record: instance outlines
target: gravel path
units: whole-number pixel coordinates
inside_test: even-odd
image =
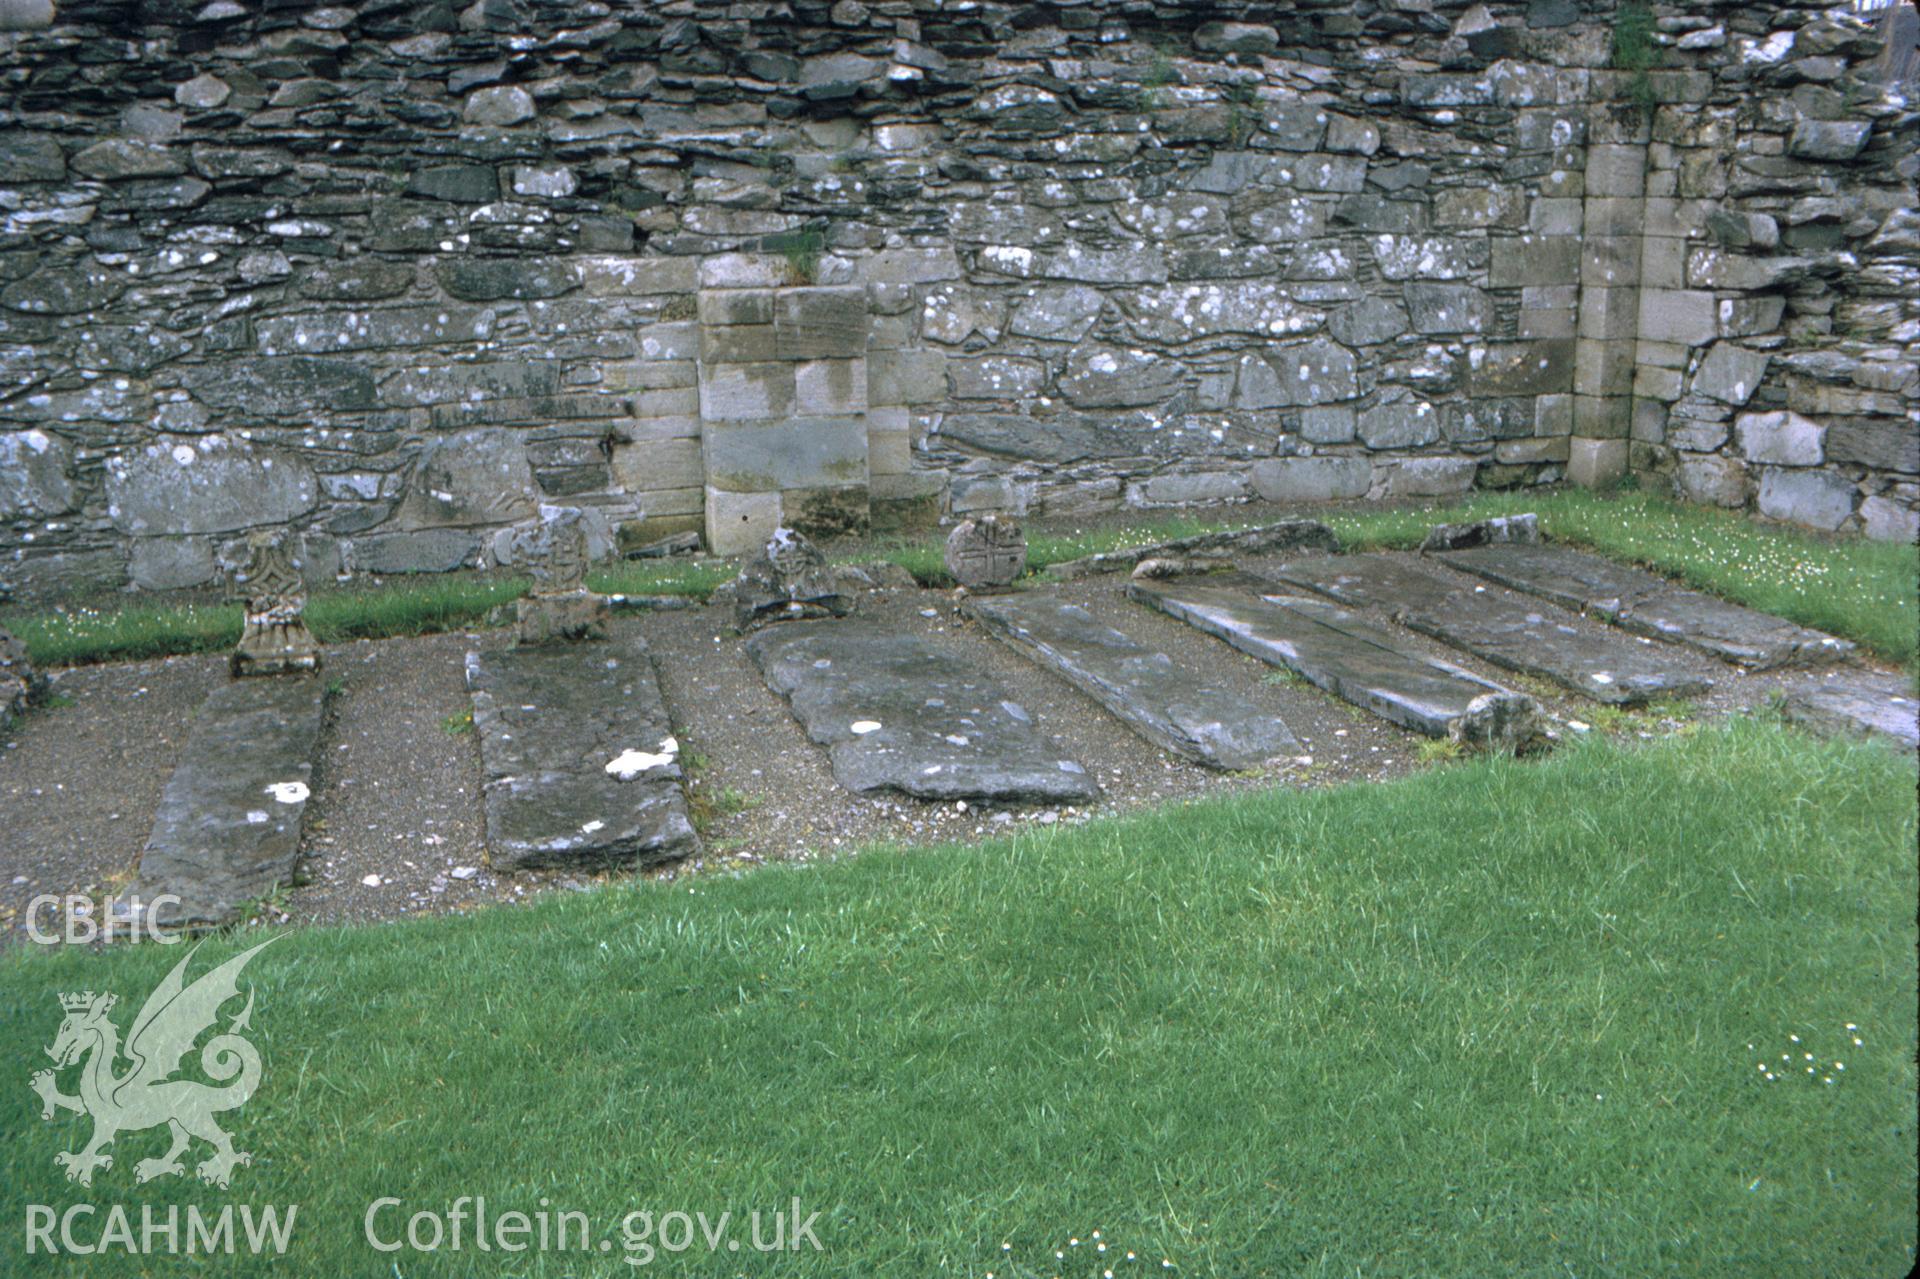
[[[944,591],[880,590],[861,596],[860,617],[954,644],[1006,686],[1047,734],[1097,776],[1105,796],[1087,809],[930,804],[903,798],[854,796],[835,785],[826,760],[747,660],[722,608],[695,608],[619,619],[615,626],[645,635],[655,655],[665,699],[676,724],[707,849],[702,859],[652,873],[673,876],[776,860],[824,858],[880,841],[908,845],[989,837],[1028,822],[1053,823],[1239,789],[1387,779],[1421,767],[1421,739],[1295,681],[1199,632],[1124,599],[1125,576],[1109,575],[1048,588],[1236,693],[1283,716],[1301,742],[1301,755],[1244,773],[1215,773],[1157,750],[1089,698],[978,628]],[[264,918],[328,924],[473,909],[607,878],[558,872],[495,875],[487,868],[482,839],[479,762],[462,668],[466,651],[498,634],[356,642],[327,649],[324,677],[338,686],[309,816],[299,882],[260,907]],[[221,657],[205,656],[67,670],[57,678],[55,704],[33,714],[0,749],[0,929],[17,941],[28,900],[37,893],[106,893],[125,880],[135,863],[196,706],[225,674]],[[1599,709],[1544,682],[1517,677],[1402,629],[1406,644],[1535,695],[1559,720],[1586,724]],[[1749,676],[1690,653],[1684,658],[1717,681],[1698,709],[1712,714],[1757,702],[1797,676]],[[1647,721],[1633,727],[1647,736],[1671,726]],[[1284,560],[1243,559],[1254,573]]]

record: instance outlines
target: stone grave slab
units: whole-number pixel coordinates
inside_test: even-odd
[[[1537,707],[1529,697],[1487,681],[1458,666],[1401,649],[1389,633],[1342,608],[1317,600],[1276,594],[1273,582],[1239,572],[1220,575],[1130,582],[1127,593],[1136,600],[1187,623],[1269,663],[1290,669],[1314,684],[1389,721],[1425,734],[1470,744],[1509,748],[1525,744],[1538,734]]]
[[[1787,687],[1782,707],[1789,719],[1826,733],[1883,737],[1910,749],[1920,748],[1920,702],[1905,674],[1846,668],[1841,668],[1806,677],[1804,682]]]
[[[647,646],[638,636],[584,645],[527,647],[467,654],[466,671],[484,772],[483,799],[488,855],[493,868],[509,871],[543,867],[594,868],[656,864],[694,854],[700,847],[686,808],[678,749]]]
[[[1034,725],[1029,714],[990,678],[947,645],[895,630],[838,622],[796,622],[759,633],[746,642],[746,650],[774,691],[784,696],[812,740],[827,747],[835,778],[856,794],[888,789],[935,801],[967,799],[1007,802],[1080,803],[1098,799],[1100,788],[1081,763],[1064,755]]]
[[[127,920],[139,912],[161,926],[194,929],[219,926],[237,919],[243,906],[292,881],[325,718],[327,686],[315,676],[283,676],[233,681],[213,691],[196,714],[182,758],[166,786],[132,886],[114,903],[114,915]],[[148,907],[161,894],[179,897],[180,902]]]
[[[970,603],[970,612],[988,629],[1093,697],[1150,741],[1186,759],[1219,769],[1243,769],[1298,750],[1298,741],[1278,714],[1247,702],[1244,697],[1207,683],[1203,672],[1177,667],[1170,657],[1099,621],[1087,610],[1048,593],[1032,592]]]
[[[1759,670],[1822,665],[1845,659],[1855,648],[1851,643],[1696,591],[1678,587],[1655,576],[1564,547],[1546,545],[1496,544],[1443,553],[1444,564],[1508,587],[1598,615],[1630,632],[1689,645],[1732,663]]]
[[[1475,655],[1505,669],[1545,678],[1595,701],[1626,706],[1655,699],[1698,696],[1708,690],[1712,683],[1688,670],[1665,646],[1640,638],[1581,630],[1571,615],[1553,605],[1524,603],[1482,587],[1465,586],[1412,562],[1375,555],[1361,554],[1290,561],[1274,575],[1290,587],[1313,591],[1349,605],[1380,609],[1408,628]]]
[[[1273,554],[1292,550],[1336,552],[1340,549],[1337,537],[1327,525],[1315,520],[1288,520],[1244,530],[1205,533],[1144,546],[1099,553],[1049,566],[1045,575],[1056,580],[1070,580],[1102,573],[1129,571],[1144,561],[1155,559],[1216,559],[1224,562],[1231,555]]]

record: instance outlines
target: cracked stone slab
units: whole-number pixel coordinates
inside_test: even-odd
[[[1204,673],[1178,667],[1167,654],[1150,649],[1118,629],[1100,622],[1088,610],[1043,592],[1026,593],[970,603],[970,611],[988,630],[1055,672],[1105,706],[1147,740],[1179,756],[1217,769],[1243,769],[1298,750],[1298,742],[1281,717],[1205,681]]]
[[[1320,688],[1403,727],[1469,744],[1511,748],[1530,742],[1538,733],[1538,710],[1531,698],[1487,681],[1456,665],[1401,649],[1389,632],[1346,610],[1320,600],[1277,594],[1274,583],[1241,572],[1210,576],[1129,582],[1129,597],[1217,637],[1252,656],[1295,672]]]
[[[197,712],[182,757],[164,791],[132,886],[112,908],[124,920],[143,912],[156,925],[194,929],[214,927],[237,919],[243,906],[292,881],[325,720],[327,686],[315,676],[286,676],[237,680],[213,691]],[[147,908],[160,895],[177,896],[180,903]]]
[[[1730,662],[1756,670],[1824,665],[1846,659],[1856,647],[1847,641],[1703,593],[1676,586],[1656,576],[1560,546],[1504,544],[1445,552],[1443,563],[1501,585],[1597,615],[1629,632],[1688,645]]]
[[[802,622],[783,625],[749,638],[745,649],[774,691],[784,696],[812,740],[827,747],[835,779],[855,794],[889,789],[927,800],[981,800],[1005,802],[1082,803],[1097,799],[1101,790],[1083,765],[1050,742],[998,684],[947,645],[897,631],[844,622]]]
[[[1693,697],[1707,692],[1712,684],[1675,660],[1670,649],[1647,639],[1581,630],[1566,611],[1544,603],[1532,607],[1481,586],[1463,586],[1415,563],[1367,554],[1292,560],[1275,574],[1279,580],[1353,606],[1380,609],[1405,627],[1470,653],[1505,669],[1545,678],[1594,701],[1627,706],[1660,698]]]
[[[1807,677],[1806,682],[1786,687],[1782,708],[1789,719],[1825,733],[1887,738],[1909,749],[1920,748],[1920,702],[1906,676],[1898,673],[1842,668]]]
[[[540,867],[593,868],[658,864],[698,853],[700,845],[687,811],[678,747],[646,643],[636,638],[467,653],[466,672],[484,771],[483,803],[489,861],[495,869],[510,871]]]

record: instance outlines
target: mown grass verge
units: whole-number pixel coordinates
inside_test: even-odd
[[[0,619],[0,623],[24,641],[34,661],[50,667],[230,649],[241,631],[241,609],[237,603],[153,604],[18,614]],[[453,574],[387,578],[376,584],[316,592],[310,599],[305,616],[321,643],[426,634],[488,624],[490,614],[526,592],[528,580],[517,576]],[[707,563],[662,561],[622,563],[588,575],[591,587],[609,593],[678,595],[704,598],[731,575],[730,570]]]
[[[80,1116],[44,1123],[26,1081],[60,1024],[59,992],[113,990],[122,1028],[181,950],[17,951],[0,958],[11,1087],[0,1090],[8,1274],[69,1274],[75,1259],[23,1255],[29,1204],[299,1204],[285,1274],[628,1275],[619,1223],[627,1212],[816,1210],[821,1252],[659,1255],[673,1274],[1128,1276],[1905,1274],[1915,1251],[1915,776],[1912,757],[1873,745],[1818,741],[1761,719],[1741,719],[1655,744],[1573,743],[1543,763],[1473,760],[1389,784],[1240,795],[990,842],[555,897],[465,918],[295,932],[252,962],[252,1031],[266,1070],[254,1099],[221,1119],[253,1157],[225,1194],[171,1176],[136,1188],[132,1164],[164,1148],[163,1132],[125,1133],[91,1190],[63,1182],[53,1156],[86,1140]],[[610,1252],[487,1254],[463,1253],[375,1253],[362,1234],[368,1205],[387,1195],[380,1236],[401,1236],[407,1215],[483,1195],[492,1215],[547,1206],[587,1213]],[[252,1258],[89,1257],[89,1275],[259,1275]],[[200,972],[259,937],[210,940],[193,963]]]
[[[1488,493],[1460,502],[1421,508],[1349,509],[1323,514],[1349,551],[1416,547],[1432,524],[1535,510],[1550,535],[1669,575],[1729,599],[1855,640],[1884,657],[1912,665],[1920,655],[1920,551],[1912,546],[1828,538],[1758,523],[1733,513],[1630,492],[1611,495],[1565,490],[1540,493]],[[35,661],[54,666],[214,650],[231,646],[239,637],[240,617],[237,605],[137,604],[122,607],[14,614],[0,621],[26,642]],[[427,633],[485,624],[489,614],[524,591],[525,579],[461,574],[442,577],[405,579],[317,594],[309,604],[309,621],[321,642]],[[1093,527],[1083,532],[1034,530],[1029,560],[1034,571],[1085,555],[1255,524],[1256,520],[1154,514],[1131,524]],[[594,589],[626,594],[668,594],[704,598],[732,572],[714,561],[642,561],[616,565],[589,576]],[[950,585],[941,557],[942,540],[931,536],[879,539],[871,555],[901,564],[927,585]]]

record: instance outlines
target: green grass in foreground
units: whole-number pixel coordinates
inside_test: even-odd
[[[1537,493],[1486,493],[1462,502],[1430,507],[1343,511],[1324,515],[1349,550],[1414,548],[1433,524],[1535,510],[1551,536],[1649,567],[1735,601],[1861,642],[1884,657],[1913,665],[1920,647],[1920,551],[1911,546],[1819,537],[1749,520],[1741,515],[1634,493],[1603,495],[1576,489]],[[156,604],[0,617],[42,665],[54,666],[222,649],[236,643],[241,623],[238,606]],[[525,590],[525,579],[462,574],[431,578],[392,578],[379,585],[316,594],[308,609],[310,623],[321,642],[425,633],[485,624],[489,614]],[[1072,532],[1034,531],[1029,560],[1035,570],[1082,556],[1202,533],[1253,526],[1257,521],[1154,514],[1132,524]],[[733,574],[720,563],[669,561],[621,563],[589,575],[590,586],[606,592],[704,597]],[[942,537],[880,539],[873,554],[900,564],[927,585],[950,585],[942,563]]]
[[[117,991],[123,1028],[176,949],[0,956],[11,1086],[0,1090],[8,1274],[72,1273],[21,1251],[27,1203],[300,1204],[292,1247],[278,1274],[379,1275],[625,1275],[616,1222],[633,1208],[740,1213],[802,1201],[823,1246],[767,1265],[754,1254],[658,1257],[672,1273],[818,1275],[1739,1275],[1901,1276],[1915,1261],[1915,775],[1911,756],[1744,719],[1638,749],[1587,740],[1541,763],[1479,759],[1386,785],[1246,795],[961,848],[869,853],[829,866],[609,889],[461,919],[296,932],[254,961],[254,1034],[268,1073],[231,1126],[253,1157],[228,1196],[170,1179],[135,1189],[130,1165],[165,1144],[155,1132],[125,1137],[90,1192],[63,1183],[52,1155],[83,1140],[83,1120],[43,1123],[25,1082],[59,1023],[58,991]],[[375,1254],[360,1239],[365,1206],[382,1195],[442,1213],[460,1195],[485,1195],[491,1211],[575,1208],[615,1240],[610,1255]],[[185,1262],[93,1259],[88,1275],[186,1274]],[[213,1258],[192,1274],[262,1274],[251,1260]],[[254,938],[209,942],[195,971]]]

